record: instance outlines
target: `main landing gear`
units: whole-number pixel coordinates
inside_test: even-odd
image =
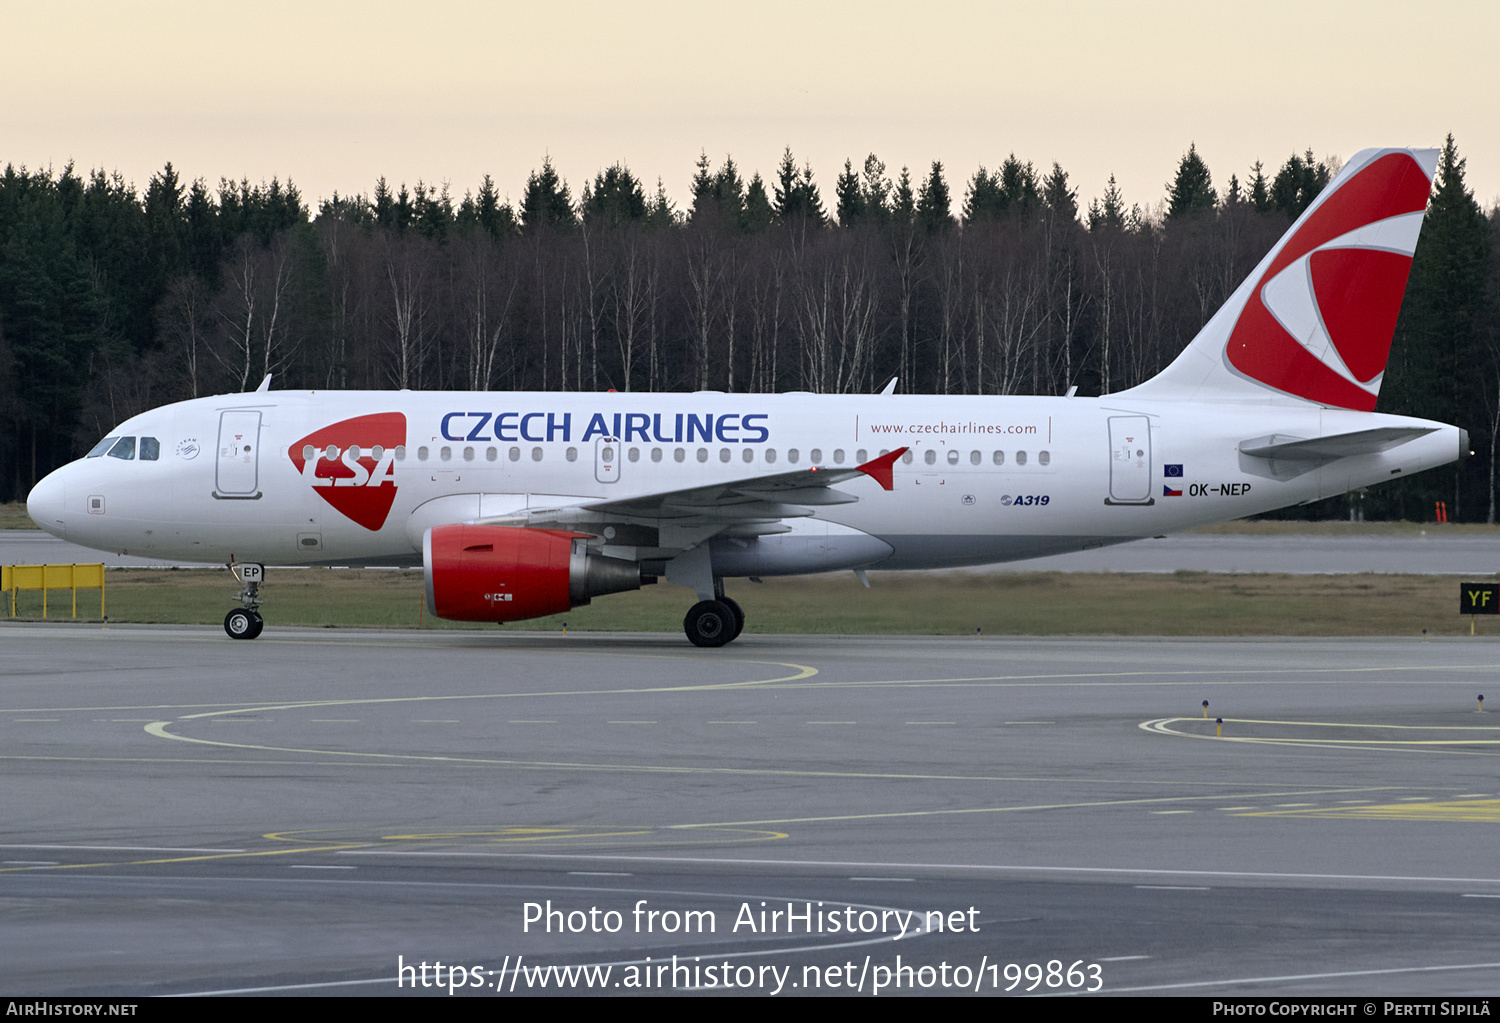
[[[719,592],[714,599],[701,601],[689,610],[684,620],[684,630],[689,640],[695,645],[701,647],[720,647],[734,640],[743,630],[746,616],[738,603]]]
[[[259,564],[230,564],[230,570],[242,585],[238,597],[243,607],[231,610],[224,619],[224,628],[230,639],[249,640],[260,636],[265,623],[257,608],[262,603],[259,593],[259,587],[264,577],[264,567]]]

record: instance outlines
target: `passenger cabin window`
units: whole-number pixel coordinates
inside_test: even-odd
[[[993,461],[996,466],[1001,466],[1005,464],[1005,453],[1001,450],[996,450],[993,455]]]
[[[768,464],[775,464],[777,456],[775,449],[767,449],[765,453],[765,459]]]
[[[799,460],[799,452],[797,448],[788,449],[787,456],[788,462],[792,464],[797,464]]]
[[[1045,450],[1038,452],[1037,458],[1039,465],[1046,466],[1050,464],[1050,453]]]
[[[1027,452],[1023,450],[1016,452],[1015,461],[1018,466],[1024,466],[1027,462]]]
[[[929,465],[935,465],[937,458],[937,453],[935,449],[928,449],[924,455],[924,462]]]
[[[821,449],[812,449],[810,453],[810,461],[814,464],[820,463],[822,460],[822,453]]]
[[[958,465],[960,456],[958,450],[949,450],[947,458],[948,464],[953,465]]]
[[[92,448],[85,457],[90,458],[102,457],[115,443],[119,438],[116,436],[110,436],[103,439]]]
[[[126,460],[135,459],[136,437],[121,437],[107,453],[111,457]]]

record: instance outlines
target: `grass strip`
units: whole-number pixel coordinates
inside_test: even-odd
[[[954,573],[870,573],[872,588],[865,590],[851,573],[769,580],[761,585],[732,579],[728,592],[745,608],[750,633],[985,635],[1344,636],[1468,635],[1471,622],[1458,614],[1457,579],[1452,576],[1215,574]],[[690,591],[664,583],[635,592],[608,596],[560,615],[501,626],[441,621],[424,610],[421,572],[316,568],[268,571],[263,612],[272,626],[542,630],[627,631],[679,632],[684,612],[695,601]],[[237,587],[223,570],[112,569],[107,576],[110,622],[217,625],[236,603]],[[98,621],[98,591],[79,591],[80,621]],[[40,619],[41,594],[21,593],[18,618]],[[68,618],[70,597],[67,590],[49,597],[49,618]],[[1499,616],[1476,620],[1479,635],[1500,635]]]

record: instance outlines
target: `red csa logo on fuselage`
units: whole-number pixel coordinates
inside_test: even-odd
[[[372,531],[382,528],[394,502],[397,491],[394,469],[396,448],[405,444],[406,422],[404,414],[392,412],[356,417],[327,426],[295,442],[287,453],[305,481],[320,496],[347,518]]]

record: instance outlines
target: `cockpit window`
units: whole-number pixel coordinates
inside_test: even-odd
[[[136,437],[121,437],[108,452],[108,456],[124,460],[134,459],[136,447]]]
[[[142,460],[158,460],[160,448],[159,440],[154,437],[148,437],[142,436],[140,440],[139,458]]]
[[[103,439],[91,449],[85,457],[90,458],[102,457],[119,438],[115,436],[110,436]]]

